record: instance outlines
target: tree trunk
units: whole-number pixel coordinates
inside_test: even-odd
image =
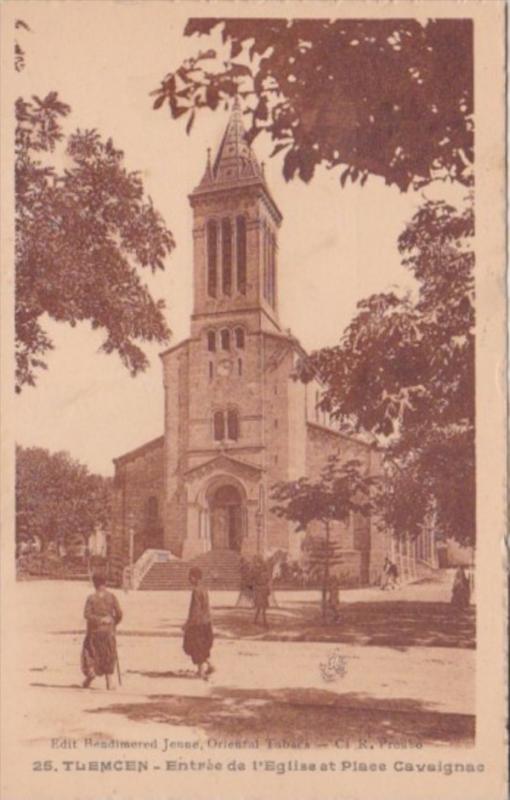
[[[324,522],[326,534],[325,543],[325,556],[323,577],[322,596],[322,617],[323,621],[326,621],[327,615],[327,596],[329,581],[329,561],[330,555],[329,551],[330,537],[330,526],[329,520]]]

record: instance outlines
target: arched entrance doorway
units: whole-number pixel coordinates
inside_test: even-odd
[[[231,549],[239,552],[241,547],[243,528],[243,501],[240,491],[234,486],[229,484],[221,486],[215,490],[209,500],[211,527],[211,549]]]

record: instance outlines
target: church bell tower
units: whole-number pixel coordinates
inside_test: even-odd
[[[237,97],[217,154],[212,162],[209,150],[205,172],[201,181],[189,197],[193,212],[194,266],[194,301],[191,332],[192,337],[199,335],[208,324],[214,327],[227,323],[233,314],[251,333],[262,330],[279,331],[277,277],[278,229],[283,218],[272,197],[265,180],[264,172],[247,141]]]

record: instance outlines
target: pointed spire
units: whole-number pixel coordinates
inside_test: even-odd
[[[247,142],[243,122],[243,116],[239,96],[235,95],[232,105],[230,117],[218,152],[212,166],[209,155],[206,170],[198,188],[199,191],[216,186],[221,189],[225,184],[238,184],[243,185],[249,182],[263,182],[263,174],[260,166],[251,148]]]

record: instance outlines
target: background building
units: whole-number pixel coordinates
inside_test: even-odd
[[[321,387],[296,381],[291,376],[303,351],[297,340],[281,326],[278,310],[278,231],[283,219],[266,182],[263,170],[246,141],[240,108],[235,104],[214,163],[208,154],[204,177],[189,197],[193,211],[194,269],[194,299],[190,337],[161,354],[165,405],[164,435],[115,460],[112,547],[119,575],[124,566],[137,563],[137,578],[147,586],[184,584],[190,562],[201,564],[214,586],[237,584],[240,557],[285,551],[291,559],[300,557],[301,537],[293,524],[271,513],[270,489],[274,482],[318,475],[329,454],[338,451],[345,460],[358,458],[369,475],[380,470],[380,455],[374,445],[338,433],[317,406]],[[366,584],[379,579],[389,537],[369,518],[359,517],[333,527],[344,551],[341,571],[349,574],[352,583]]]

